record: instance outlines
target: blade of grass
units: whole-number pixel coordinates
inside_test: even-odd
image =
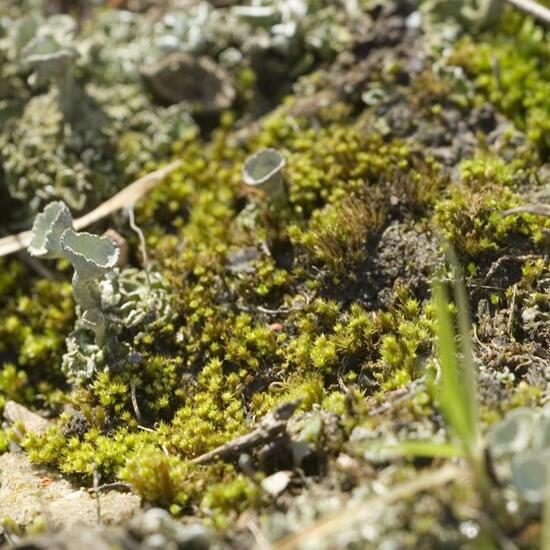
[[[475,425],[476,417],[472,404],[476,404],[475,397],[470,394],[472,390],[470,384],[464,385],[464,378],[461,374],[458,362],[458,351],[456,346],[454,326],[449,307],[448,295],[442,283],[436,282],[433,289],[436,304],[437,320],[437,335],[439,351],[439,359],[441,371],[441,385],[439,394],[440,406],[447,422],[459,441],[466,455],[477,445],[477,429]]]
[[[446,290],[441,281],[434,282],[433,293],[436,303],[438,347],[441,372],[440,406],[449,427],[459,442],[473,472],[479,494],[486,508],[493,508],[491,485],[486,466],[483,442],[480,428],[474,355],[470,331],[471,326],[468,301],[459,264],[452,250],[448,250],[449,260],[454,272],[453,294],[457,311],[458,339],[461,345],[457,348],[457,336],[449,305],[449,298]]]
[[[460,342],[461,359],[462,367],[460,375],[462,380],[464,404],[466,408],[471,429],[471,433],[476,452],[480,452],[482,439],[480,427],[477,395],[476,372],[472,341],[470,334],[472,324],[469,313],[470,309],[467,296],[462,270],[453,250],[449,250],[448,256],[454,269],[454,283],[453,290],[454,298],[457,309],[458,331]]]
[[[460,448],[450,444],[438,443],[427,441],[404,441],[397,444],[385,447],[385,450],[399,454],[403,456],[425,458],[453,458],[462,456],[462,452]]]

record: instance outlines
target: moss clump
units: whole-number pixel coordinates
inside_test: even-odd
[[[521,198],[514,190],[529,178],[528,173],[520,164],[508,165],[498,158],[481,156],[462,164],[461,181],[450,189],[449,198],[438,203],[435,210],[434,220],[444,236],[466,260],[476,260],[484,256],[491,256],[506,249],[522,246],[534,246],[544,241],[543,232],[548,223],[541,220],[530,214],[503,215],[505,211],[522,203]]]
[[[9,446],[9,438],[7,434],[4,430],[0,430],[0,454],[5,452],[8,450]]]
[[[146,501],[156,505],[168,507],[175,505],[182,506],[186,504],[191,496],[184,485],[189,483],[190,469],[178,456],[170,456],[158,449],[152,448],[143,451],[140,457],[128,460],[120,475],[121,478],[132,484]]]
[[[9,398],[27,404],[46,404],[51,407],[59,402],[60,393],[55,390],[65,384],[60,369],[60,360],[65,350],[65,340],[72,327],[74,320],[74,305],[70,283],[51,280],[34,278],[22,264],[16,261],[4,262],[2,271],[3,287],[0,296],[0,403]]]
[[[13,400],[21,403],[27,403],[31,402],[35,396],[35,390],[28,385],[28,376],[25,371],[19,370],[12,364],[5,363],[0,371],[0,413],[3,411],[6,401]]]
[[[293,226],[290,230],[290,234],[293,244],[304,246],[314,263],[320,263],[341,277],[346,271],[356,269],[366,258],[366,244],[379,230],[384,221],[387,208],[387,200],[383,198],[378,200],[372,200],[350,197],[335,204],[330,204],[314,212],[307,231],[300,230],[299,226]]]
[[[55,465],[63,472],[67,474],[75,475],[90,482],[95,468],[105,480],[112,480],[126,461],[134,452],[138,453],[152,443],[153,439],[149,432],[141,431],[134,431],[123,428],[114,431],[109,435],[105,435],[98,428],[92,427],[82,434],[72,436],[66,433],[63,428],[68,419],[63,417],[59,426],[53,426],[44,435],[27,434],[21,442],[32,461],[42,464]]]
[[[238,475],[230,481],[217,483],[209,487],[204,495],[201,505],[205,510],[212,510],[216,512],[214,520],[218,527],[229,528],[231,519],[247,509],[253,508],[259,504],[261,492],[258,483],[253,480],[242,475]]]
[[[526,132],[527,136],[539,149],[544,157],[550,152],[550,128],[549,124],[550,102],[550,49],[547,32],[530,18],[524,17],[517,13],[509,12],[502,19],[496,32],[487,33],[475,40],[468,36],[459,41],[451,58],[452,62],[463,66],[473,78],[478,91],[487,98],[512,120],[517,127]]]
[[[1,346],[0,350],[4,353],[14,355],[19,365],[34,367],[46,364],[56,364],[65,345],[65,339],[68,329],[72,326],[74,305],[70,285],[65,283],[58,283],[46,280],[38,280],[31,288],[29,293],[22,293],[10,299],[3,310],[4,314],[0,328]]]
[[[240,434],[246,427],[242,399],[241,377],[236,373],[231,373],[224,376],[221,361],[213,358],[204,368],[197,379],[198,386],[191,397],[186,399],[186,404],[177,411],[172,422],[169,442],[171,449],[188,457],[195,456],[216,447]]]

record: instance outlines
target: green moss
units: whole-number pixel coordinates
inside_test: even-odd
[[[8,436],[4,430],[0,430],[0,454],[1,454],[7,451],[9,446],[9,440]]]
[[[38,280],[33,284],[28,293],[17,294],[9,300],[4,309],[4,313],[0,328],[0,352],[16,354],[19,365],[34,367],[46,364],[53,364],[57,363],[64,349],[66,335],[72,325],[74,305],[71,288],[69,284],[43,280]]]
[[[5,302],[13,292],[17,289],[25,275],[25,270],[22,264],[15,260],[10,261],[6,259],[0,259],[0,297],[1,303]]]
[[[6,401],[11,400],[26,403],[31,402],[35,394],[35,390],[28,385],[28,375],[23,371],[18,369],[12,364],[6,363],[0,371],[0,413],[2,413]]]
[[[526,181],[529,175],[521,166],[507,165],[501,160],[491,157],[479,157],[463,163],[461,181],[450,188],[449,198],[438,203],[435,210],[434,221],[444,236],[466,260],[475,259],[500,252],[508,247],[512,248],[523,242],[526,246],[539,244],[544,240],[543,229],[549,224],[532,215],[523,213],[504,216],[504,211],[522,204],[521,198],[513,189]]]
[[[42,435],[32,433],[26,434],[23,442],[23,447],[28,453],[30,460],[39,464],[58,466],[65,448],[69,446],[69,440],[64,437],[61,430],[58,426],[52,426]]]
[[[143,449],[139,457],[135,456],[129,459],[120,474],[120,478],[131,484],[146,502],[157,505],[167,507],[175,504],[181,507],[186,505],[192,495],[188,491],[190,475],[193,468],[188,466],[177,456],[168,456],[161,450],[153,448]]]
[[[238,373],[223,374],[221,360],[213,359],[204,368],[197,379],[198,387],[186,400],[185,405],[178,410],[174,417],[170,431],[169,442],[170,449],[189,457],[194,456],[212,449],[241,433],[247,428],[244,421],[241,380]]]
[[[286,361],[296,369],[303,372],[308,372],[312,367],[324,376],[334,376],[337,370],[353,370],[359,367],[369,356],[369,352],[373,352],[377,329],[376,322],[373,317],[357,304],[351,306],[349,312],[340,312],[340,308],[334,303],[326,303],[322,300],[318,300],[312,306],[309,312],[301,316],[296,320],[294,329],[296,336],[288,342],[285,351]]]
[[[61,374],[60,367],[61,358],[65,350],[65,339],[72,328],[74,317],[74,305],[70,283],[34,278],[20,262],[3,260],[1,280],[2,290],[0,294],[0,411],[5,400],[12,399],[22,403],[33,404],[38,400],[42,403],[55,408],[62,396],[57,390],[63,383],[64,378]]]
[[[547,31],[541,26],[536,25],[532,19],[511,12],[501,21],[497,32],[486,34],[475,40],[471,37],[465,37],[457,45],[451,61],[464,67],[468,73],[474,77],[478,91],[511,119],[517,127],[526,132],[529,139],[546,155],[550,150],[550,48]]]
[[[305,247],[314,263],[320,263],[341,277],[346,271],[356,269],[366,258],[366,244],[370,238],[378,232],[384,220],[387,208],[387,198],[375,201],[350,197],[335,204],[329,204],[313,213],[309,226],[309,230],[302,230],[297,226],[292,226],[289,231],[293,244]]]
[[[133,431],[123,428],[113,432],[108,436],[103,434],[96,428],[91,428],[80,438],[76,436],[65,436],[59,426],[51,427],[45,435],[28,434],[22,442],[23,447],[27,450],[32,461],[41,464],[52,464],[58,466],[61,471],[65,473],[75,475],[88,481],[92,480],[94,468],[100,473],[105,481],[112,480],[129,457],[142,452],[146,447],[151,445],[154,439],[148,431]]]
[[[176,138],[170,148],[184,164],[135,207],[138,221],[146,236],[151,269],[162,272],[175,314],[170,323],[140,327],[139,339],[131,330],[123,333],[140,357],[139,363],[98,373],[89,384],[67,391],[62,399],[71,407],[45,435],[26,434],[21,442],[34,462],[53,466],[82,483],[91,484],[94,468],[105,481],[128,481],[146,502],[179,513],[199,511],[223,528],[245,509],[265,506],[257,484],[265,469],[258,448],[250,452],[259,479],[246,477],[234,466],[220,463],[197,466],[191,460],[251,431],[261,417],[287,401],[301,400],[300,413],[317,419],[337,415],[337,437],[329,441],[324,432],[311,445],[318,454],[338,452],[354,426],[377,424],[368,414],[373,399],[383,403],[390,391],[410,388],[413,381],[434,370],[434,314],[427,287],[430,265],[409,280],[408,264],[391,280],[380,281],[371,260],[381,260],[378,247],[385,230],[393,223],[430,238],[441,233],[469,264],[470,278],[483,277],[491,260],[509,251],[538,249],[547,223],[526,213],[503,217],[504,210],[522,204],[521,191],[530,183],[537,156],[521,149],[513,162],[506,162],[481,147],[472,159],[462,162],[460,180],[450,186],[447,170],[430,158],[424,159],[417,144],[379,135],[349,106],[338,102],[310,116],[291,116],[298,98],[292,98],[263,121],[244,145],[234,146],[233,117],[227,114],[206,143],[192,130]],[[45,377],[57,388],[65,388],[58,374],[66,336],[74,322],[69,283],[28,278],[27,288],[16,292],[18,277],[27,271],[16,263],[0,279],[0,358],[8,358],[0,371],[0,398],[33,404],[44,388],[35,381]],[[292,266],[276,260],[265,249],[266,232],[257,202],[241,184],[241,168],[248,155],[263,147],[276,147],[285,157],[289,210],[281,214],[290,236],[284,252],[293,258]],[[431,73],[424,73],[410,86],[411,102],[435,117],[442,117],[448,87]],[[434,413],[429,388],[396,412],[395,424],[430,423]],[[531,299],[543,304],[536,282],[543,277],[540,264],[527,263],[522,276]],[[142,147],[136,135],[126,134],[122,145],[131,160]],[[535,392],[520,390],[516,402],[537,400]],[[493,307],[499,313],[506,305],[504,290]],[[242,74],[242,86],[250,86],[249,75]],[[424,262],[420,249],[411,261]],[[505,112],[508,107],[502,96],[498,103]],[[545,70],[537,65],[537,83]],[[403,253],[397,245],[388,255]],[[395,264],[406,263],[409,258],[397,258]],[[531,137],[541,147],[542,139]]]
[[[246,509],[255,507],[259,503],[260,489],[257,483],[253,480],[242,475],[238,475],[232,480],[228,482],[214,484],[208,488],[201,503],[202,508],[208,510],[212,510],[216,512],[214,520],[219,527],[227,528],[229,519],[235,516]]]
[[[322,402],[325,394],[323,379],[318,373],[311,373],[303,375],[297,374],[286,379],[278,383],[276,382],[270,386],[269,391],[256,393],[251,397],[250,406],[258,418],[267,414],[283,403],[291,402],[299,400],[301,410],[308,411],[312,409],[314,405]]]

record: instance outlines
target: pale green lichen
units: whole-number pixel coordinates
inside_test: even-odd
[[[548,465],[550,456],[550,412],[545,409],[541,410],[520,407],[509,412],[504,419],[494,426],[489,433],[489,452],[499,463],[508,462],[508,478],[526,501],[539,504],[545,502],[550,488],[550,470]]]
[[[56,202],[48,205],[42,213],[37,216],[33,225],[31,242],[28,249],[31,255],[42,258],[65,258],[71,263],[74,269],[73,284],[73,292],[81,310],[82,319],[88,310],[97,310],[100,314],[101,306],[101,300],[98,282],[106,273],[114,268],[118,260],[119,250],[113,240],[107,237],[101,237],[84,232],[78,233],[72,229],[72,217],[67,206],[61,202]],[[90,312],[91,316],[99,320],[98,314]]]
[[[66,204],[60,201],[49,204],[35,219],[32,230],[32,239],[28,249],[31,255],[41,258],[61,258],[63,254],[61,242],[61,237],[65,230],[72,227],[72,216]]]
[[[273,149],[262,149],[246,160],[243,166],[243,179],[244,183],[264,193],[267,197],[269,202],[276,204],[287,201],[282,172],[286,163],[284,157],[277,151]]]
[[[79,316],[76,329],[67,339],[68,351],[63,358],[63,370],[71,379],[89,379],[106,364],[116,362],[129,357],[130,351],[119,344],[118,335],[123,328],[131,329],[146,321],[151,321],[150,316],[159,317],[167,322],[169,315],[169,306],[163,302],[163,295],[157,274],[152,277],[142,276],[131,270],[122,275],[113,271],[118,260],[119,249],[111,239],[73,230],[71,213],[63,202],[50,203],[35,220],[29,250],[32,255],[43,258],[65,258],[74,266],[73,292],[79,308]],[[112,272],[107,283],[102,287],[102,279]],[[89,341],[87,334],[90,330],[94,335],[93,341]],[[132,361],[139,360],[137,355]]]

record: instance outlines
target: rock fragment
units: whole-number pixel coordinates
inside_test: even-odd
[[[13,401],[8,401],[5,406],[3,414],[6,420],[12,424],[18,423],[22,423],[27,432],[33,432],[39,434],[43,433],[49,428],[50,424],[47,420],[29,410],[25,407]]]
[[[230,75],[221,67],[208,57],[195,57],[189,54],[181,52],[174,52],[154,63],[142,68],[141,73],[147,85],[157,100],[167,104],[186,103],[194,114],[215,114],[229,108],[235,100],[236,92]]]
[[[0,518],[8,518],[20,526],[28,526],[40,517],[49,528],[67,528],[77,525],[95,526],[98,522],[96,498],[85,490],[74,486],[58,474],[42,468],[33,467],[26,456],[20,453],[6,453],[0,456]],[[129,519],[139,509],[140,499],[136,494],[111,491],[99,495],[100,511],[100,521],[104,524],[117,524]]]

